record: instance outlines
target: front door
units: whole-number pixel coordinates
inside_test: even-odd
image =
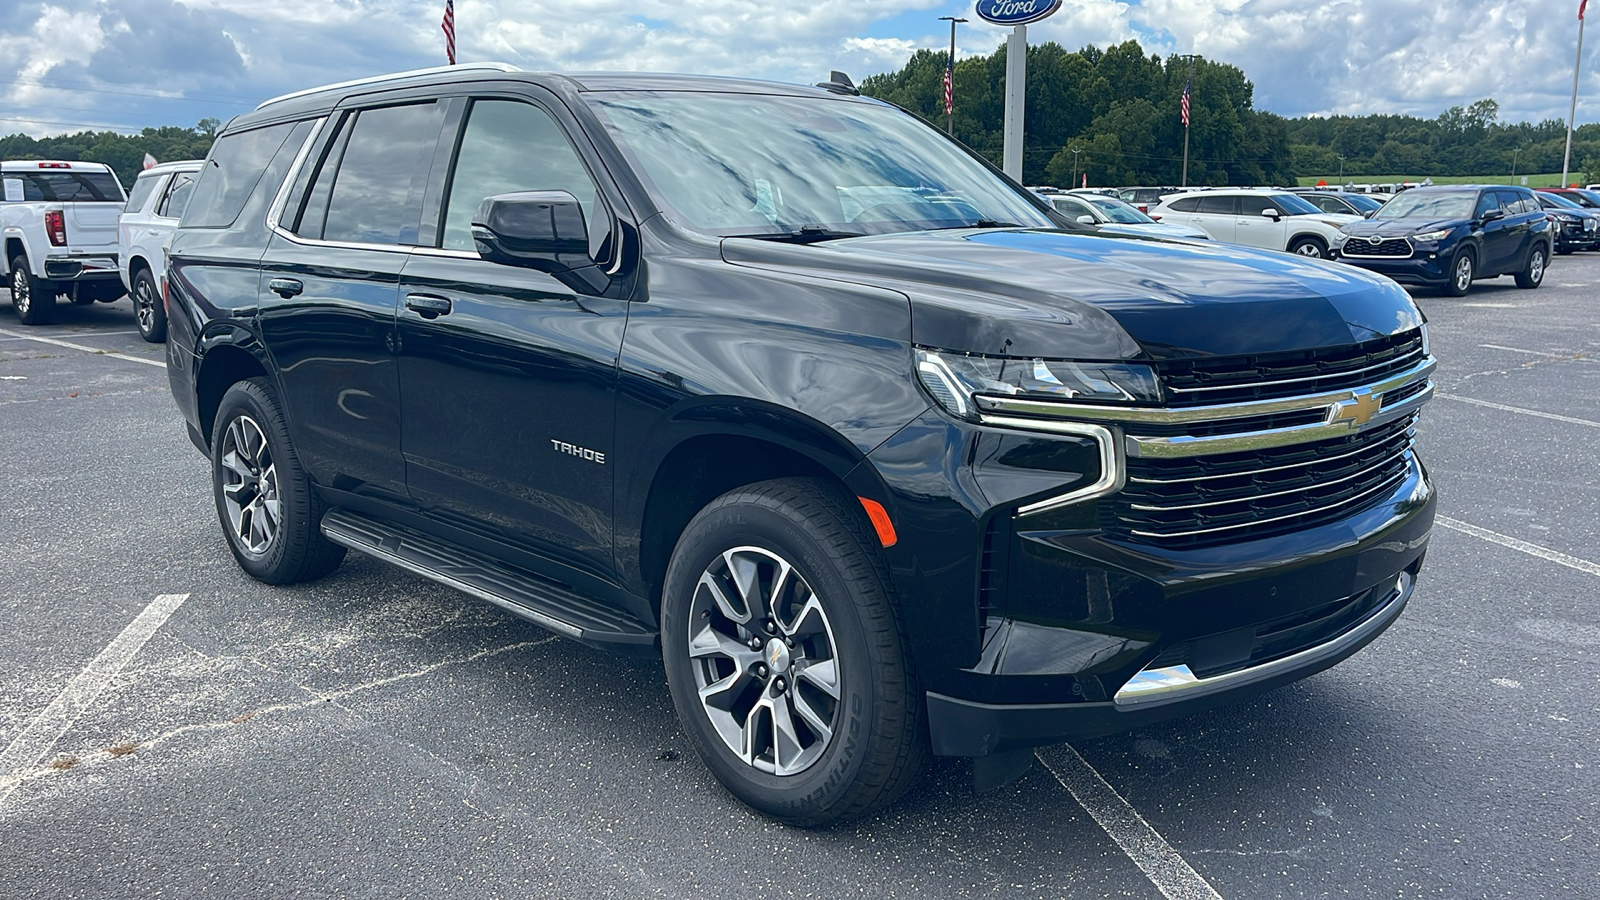
[[[471,101],[443,207],[437,248],[415,251],[400,276],[400,373],[407,482],[411,495],[434,517],[518,545],[596,575],[607,576],[612,569],[613,426],[617,361],[627,317],[627,301],[585,295],[534,269],[487,262],[476,255],[470,219],[485,197],[518,191],[565,190],[581,200],[594,228],[609,226],[590,173],[555,118],[542,107],[520,99],[480,98]]]
[[[1270,217],[1263,214],[1269,208],[1276,209],[1275,201],[1269,196],[1246,195],[1238,198],[1239,211],[1236,223],[1235,242],[1250,246],[1273,250],[1286,250],[1288,222],[1283,210],[1277,209],[1278,215]]]

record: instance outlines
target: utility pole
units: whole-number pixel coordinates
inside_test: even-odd
[[[1078,154],[1082,153],[1082,148],[1073,147],[1069,148],[1073,156],[1073,174],[1071,188],[1078,188]]]
[[[956,56],[956,27],[958,23],[967,23],[968,19],[949,16],[941,16],[938,20],[950,22],[950,48],[944,80],[945,101],[947,116],[947,133],[953,136],[953,69]]]
[[[1341,189],[1344,187],[1344,165],[1346,157],[1341,154],[1338,158],[1340,162],[1339,181]]]
[[[1517,157],[1521,149],[1520,147],[1513,150],[1513,163],[1511,173],[1511,183],[1515,185],[1517,166]]]
[[[1588,0],[1582,0],[1578,11],[1579,25],[1577,51],[1575,62],[1572,97],[1567,124],[1566,142],[1563,163],[1561,186],[1567,188],[1569,174],[1572,140],[1577,99],[1581,70],[1582,51],[1585,20],[1584,15]]]
[[[1181,187],[1187,187],[1187,178],[1189,155],[1191,115],[1191,92],[1193,65],[1196,55],[1188,54],[1180,57],[1188,61],[1188,66],[1184,91],[1180,103],[1180,113],[1185,132],[1184,143],[1182,176]]]

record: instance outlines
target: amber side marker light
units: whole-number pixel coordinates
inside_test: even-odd
[[[857,497],[867,513],[877,533],[879,539],[883,547],[891,547],[897,543],[897,535],[891,520],[885,508],[878,502],[865,497]]]

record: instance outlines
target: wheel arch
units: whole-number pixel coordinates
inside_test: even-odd
[[[153,271],[153,267],[142,254],[135,254],[128,260],[128,277],[131,287],[131,284],[141,270],[149,270]]]
[[[4,259],[0,264],[5,266],[8,273],[11,260],[19,255],[27,258],[27,250],[22,240],[15,236],[7,236],[5,240]]]
[[[1329,239],[1316,232],[1308,231],[1294,233],[1290,238],[1286,245],[1286,250],[1292,248],[1297,244],[1304,240],[1312,240],[1321,245],[1325,252],[1331,245]]]
[[[209,448],[216,413],[223,396],[231,385],[249,378],[270,376],[270,362],[260,344],[250,332],[236,327],[227,327],[211,332],[202,339],[198,348],[195,376],[196,411],[201,436]]]

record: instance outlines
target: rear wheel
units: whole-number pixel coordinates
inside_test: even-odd
[[[837,487],[814,479],[780,479],[736,489],[710,503],[687,525],[672,555],[663,590],[661,633],[667,680],[683,727],[707,766],[724,786],[751,807],[790,825],[818,825],[873,812],[898,798],[923,773],[928,747],[923,709],[892,602],[887,570],[863,515]]]
[[[271,584],[288,584],[314,579],[332,572],[342,562],[346,549],[329,541],[320,533],[320,521],[326,509],[291,447],[284,418],[267,379],[259,378],[238,382],[228,388],[218,408],[211,445],[215,505],[230,547],[240,566],[255,579]]]
[[[149,269],[141,268],[135,276],[131,295],[139,331],[144,340],[154,343],[164,342],[167,332],[167,319],[165,306],[157,290],[154,278]]]
[[[1470,250],[1461,250],[1452,262],[1450,279],[1445,288],[1445,293],[1451,296],[1462,296],[1469,292],[1475,273],[1475,258]]]
[[[1289,252],[1296,254],[1313,258],[1324,259],[1328,257],[1328,249],[1326,244],[1318,238],[1309,236],[1300,238],[1293,242],[1289,248]]]
[[[1516,274],[1515,279],[1517,286],[1524,289],[1531,289],[1539,287],[1545,274],[1548,260],[1548,254],[1546,246],[1542,244],[1536,244],[1530,252],[1527,260],[1522,270]]]
[[[57,288],[53,282],[34,277],[30,271],[28,261],[24,255],[19,254],[10,261],[12,304],[21,322],[29,326],[48,324],[54,319]]]

